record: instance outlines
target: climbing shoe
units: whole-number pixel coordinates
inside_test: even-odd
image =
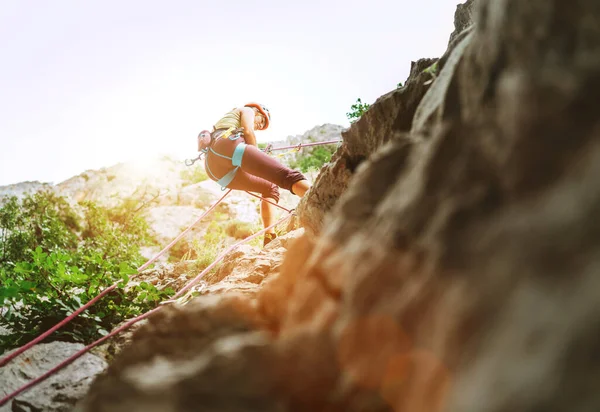
[[[265,246],[277,237],[278,236],[274,233],[265,233],[264,238],[263,247]]]

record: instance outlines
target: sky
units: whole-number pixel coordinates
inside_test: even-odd
[[[109,167],[120,162],[136,162],[142,165],[150,159],[167,155],[181,160],[196,157],[196,136],[200,130],[209,129],[226,111],[256,100],[269,108],[273,120],[268,130],[256,133],[259,141],[281,140],[326,123],[350,126],[346,114],[358,98],[369,104],[407,79],[411,62],[423,57],[440,57],[446,49],[457,5],[462,0],[313,0],[295,1],[273,0],[257,1],[155,0],[0,0],[0,186],[29,180],[56,184],[87,170]]]

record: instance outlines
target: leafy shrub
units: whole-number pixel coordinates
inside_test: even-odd
[[[190,242],[185,239],[180,239],[169,251],[169,260],[174,262],[182,260],[189,260],[196,259],[197,255],[194,246]]]
[[[64,198],[58,196],[49,190],[25,197],[20,203],[16,197],[9,198],[0,210],[0,265],[7,262],[16,262],[26,259],[29,253],[39,245],[46,250],[54,248],[71,249],[76,247],[78,240],[77,233],[81,228],[79,217]]]
[[[223,240],[227,237],[224,229],[225,223],[228,219],[227,215],[223,213],[215,212],[211,221],[207,228],[205,233],[201,240],[195,240],[193,243],[196,256],[196,263],[199,270],[202,270],[212,263],[221,251]]]
[[[183,259],[196,259],[196,269],[200,271],[212,264],[219,255],[232,241],[227,237],[232,237],[237,240],[244,239],[260,230],[259,225],[236,220],[231,221],[227,214],[216,212],[210,222],[202,238],[193,241],[193,249],[187,251]],[[247,243],[252,246],[258,246],[262,245],[262,238],[258,237]]]
[[[366,103],[362,103],[361,99],[359,97],[356,102],[356,103],[351,106],[351,111],[345,114],[350,121],[350,123],[354,123],[355,122],[369,109],[370,105]]]
[[[434,78],[438,73],[439,69],[438,60],[431,65],[426,68],[421,72],[426,73],[428,73],[432,75]]]
[[[225,229],[226,234],[236,239],[244,239],[250,236],[259,230],[256,224],[252,224],[247,222],[243,222],[235,220],[228,223]]]
[[[300,169],[302,172],[306,172],[314,170],[319,170],[324,164],[329,162],[333,154],[337,148],[335,145],[325,145],[321,146],[317,146],[304,153],[298,154],[295,161],[290,161],[290,166],[294,169]]]
[[[108,209],[87,201],[74,208],[63,198],[46,190],[27,197],[21,201],[13,197],[3,204],[0,213],[0,325],[12,331],[0,344],[0,351],[23,345],[55,324],[89,301],[108,286],[120,281],[119,287],[110,293],[72,321],[54,333],[48,340],[62,340],[87,343],[105,334],[117,324],[151,308],[172,290],[159,291],[152,285],[143,282],[137,286],[124,291],[130,275],[137,272],[135,268],[143,262],[138,245],[148,237],[148,227],[134,201],[125,201],[120,207]]]
[[[208,176],[204,170],[200,167],[190,167],[185,169],[180,172],[180,177],[184,182],[184,186],[186,186],[194,184],[199,183],[208,179]]]

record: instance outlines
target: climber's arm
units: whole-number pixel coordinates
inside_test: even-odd
[[[256,137],[254,133],[254,123],[255,113],[253,109],[248,107],[244,107],[240,109],[241,111],[241,125],[244,129],[244,136],[246,144],[257,146]]]

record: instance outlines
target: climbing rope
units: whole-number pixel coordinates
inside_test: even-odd
[[[339,143],[343,140],[332,140],[328,141],[319,142],[307,143],[300,143],[296,145],[285,146],[279,147],[270,147],[269,151],[273,151],[291,149],[295,149],[293,150],[298,151],[303,147],[307,147],[325,145],[330,144]]]
[[[343,140],[331,140],[328,141],[309,143],[304,144],[300,143],[296,145],[287,146],[279,147],[274,147],[269,143],[264,149],[260,149],[267,154],[272,154],[273,151],[276,151],[290,149],[294,149],[281,154],[273,155],[276,157],[282,157],[290,153],[297,152],[301,150],[301,148],[306,147],[325,145],[339,143]],[[186,166],[190,166],[194,165],[196,161],[202,160],[204,153],[200,153],[196,158],[190,159],[186,159],[185,162]]]
[[[275,206],[289,213],[293,213],[293,209],[291,210],[284,207],[265,198],[255,194],[248,191],[245,192],[248,193],[248,194],[259,199],[260,199],[265,202]]]
[[[155,308],[127,322],[113,331],[85,347],[76,353],[42,375],[0,399],[0,406],[4,405],[11,399],[38,384],[70,364],[93,348],[110,338],[127,329],[136,323],[148,317],[159,310],[166,305],[161,303]],[[233,250],[243,244],[248,242],[289,219],[294,214],[290,212],[285,216],[273,224],[238,242],[231,246],[223,252],[208,266],[204,270],[188,283],[176,294],[168,301],[173,301],[181,296],[196,284],[226,256]],[[231,190],[209,209],[212,210]],[[15,357],[11,355],[9,360]]]

